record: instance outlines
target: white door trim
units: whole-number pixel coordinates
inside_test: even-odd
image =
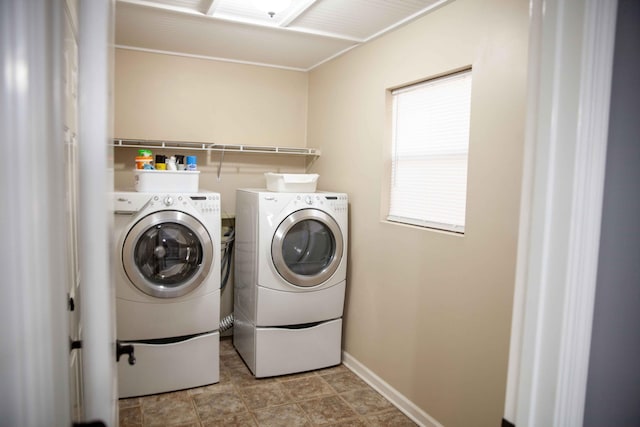
[[[531,0],[530,100],[526,140],[519,249],[513,317],[509,372],[504,418],[518,426],[581,426],[583,419],[598,257],[605,165],[617,2],[613,0],[559,0],[555,2]]]
[[[80,2],[79,86],[79,178],[80,182],[79,201],[80,224],[79,229],[81,283],[83,300],[81,319],[83,327],[83,382],[86,420],[100,420],[108,426],[117,426],[117,381],[115,351],[115,291],[111,266],[111,244],[113,224],[112,201],[113,185],[111,136],[112,132],[112,115],[111,84],[113,61],[114,0],[93,0]]]

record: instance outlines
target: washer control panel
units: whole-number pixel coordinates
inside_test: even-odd
[[[314,207],[332,210],[336,212],[346,212],[348,208],[348,198],[346,194],[339,193],[339,194],[334,193],[330,194],[316,193],[311,193],[307,194],[297,194],[291,203],[296,208]]]
[[[157,194],[153,196],[150,202],[151,205],[160,204],[165,207],[170,208],[172,207],[178,209],[181,207],[191,205],[199,211],[205,214],[212,213],[218,213],[220,210],[220,198],[219,194],[183,194],[176,193],[172,194]]]
[[[220,212],[220,197],[217,193],[213,195],[208,195],[188,196],[191,201],[192,205],[201,212],[205,213]]]
[[[345,194],[337,194],[335,195],[326,195],[325,197],[329,205],[337,212],[348,212],[348,196]]]

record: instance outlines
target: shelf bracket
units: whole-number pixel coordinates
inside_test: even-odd
[[[311,155],[311,159],[309,162],[305,167],[305,172],[308,173],[315,162],[317,160],[318,156],[316,155],[312,156]]]
[[[225,147],[223,144],[222,150],[220,154],[220,158],[217,171],[217,181],[220,182],[221,170],[225,152]]]

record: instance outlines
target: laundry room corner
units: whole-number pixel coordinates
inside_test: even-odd
[[[446,425],[489,425],[502,418],[507,370],[524,131],[528,21],[527,1],[491,0],[481,5],[469,0],[449,1],[418,19],[308,71],[267,67],[116,48],[115,89],[115,138],[161,141],[202,142],[221,149],[226,145],[271,147],[272,153],[198,150],[199,188],[221,193],[221,219],[229,223],[236,218],[236,188],[264,188],[264,172],[319,173],[318,190],[342,191],[349,195],[349,239],[343,346],[346,353],[430,417]],[[389,90],[470,67],[473,77],[466,232],[461,235],[390,223],[385,217],[389,172]],[[115,149],[115,189],[131,187],[136,149],[121,147]],[[273,147],[304,149],[315,146],[322,157],[283,155]],[[233,297],[224,289],[221,316],[228,315]],[[181,154],[178,148],[160,148],[154,151],[165,156]],[[461,405],[468,409],[463,414],[453,408]]]

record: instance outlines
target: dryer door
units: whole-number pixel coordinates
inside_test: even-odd
[[[129,279],[138,289],[146,294],[161,298],[173,298],[182,296],[197,288],[206,278],[213,263],[213,244],[210,235],[200,222],[186,213],[178,211],[159,211],[144,217],[131,228],[124,241],[122,255],[124,269]]]
[[[321,284],[330,278],[336,271],[341,261],[343,252],[343,238],[340,228],[334,219],[325,212],[315,209],[303,209],[293,213],[280,223],[273,237],[271,254],[276,269],[283,278],[293,285],[303,287],[313,287]]]

